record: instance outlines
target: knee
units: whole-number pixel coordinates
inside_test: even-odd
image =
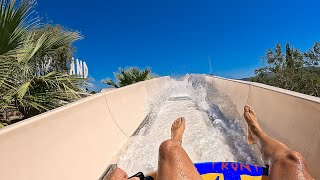
[[[277,160],[283,162],[281,163],[290,164],[296,164],[300,163],[304,164],[304,159],[302,155],[298,152],[290,150],[278,156]]]
[[[172,140],[167,140],[163,142],[162,142],[159,149],[159,153],[161,157],[173,157],[180,145],[176,142]]]
[[[298,152],[294,151],[289,151],[286,155],[286,159],[294,162],[300,163],[304,163],[304,159],[302,155]]]

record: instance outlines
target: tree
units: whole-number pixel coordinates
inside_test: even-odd
[[[128,67],[130,68],[122,69],[124,68],[119,68],[119,73],[114,73],[114,75],[117,80],[115,83],[111,78],[102,80],[102,82],[112,87],[118,88],[132,84],[136,83],[136,82],[148,80],[154,78],[155,76],[151,74],[151,69],[149,68],[144,69],[146,70],[140,70],[139,68],[135,67]]]
[[[72,48],[71,43],[82,38],[81,33],[66,31],[59,27],[51,27],[39,28],[39,19],[33,17],[32,9],[35,1],[23,0],[18,5],[15,0],[0,0],[0,93],[1,97],[0,102],[0,110],[12,109],[13,108],[18,109],[23,115],[26,118],[63,105],[76,100],[80,97],[78,93],[82,91],[82,86],[86,83],[85,80],[69,75],[65,71],[65,64],[70,56]],[[49,63],[47,59],[51,59],[54,63]]]
[[[320,69],[319,65],[320,57],[320,43],[316,42],[312,48],[307,52],[300,52],[298,49],[290,47],[290,46],[287,42],[285,50],[283,54],[281,45],[277,44],[274,50],[268,49],[266,54],[263,60],[266,64],[265,66],[256,70],[255,71],[256,76],[250,79],[252,81],[258,82],[282,88],[303,93],[311,95],[320,97]]]
[[[34,56],[34,62],[38,63],[38,65],[45,66],[51,64],[49,65],[51,66],[46,68],[53,69],[59,72],[69,72],[68,63],[69,65],[75,50],[75,49],[71,44],[73,41],[81,39],[82,37],[79,32],[65,31],[62,26],[56,25],[55,26],[51,25],[46,25],[45,27],[37,30],[35,30],[35,35],[34,39],[36,40],[40,38],[43,34],[49,31],[50,33],[50,39],[55,39],[57,38],[71,43],[66,43],[54,45],[52,46],[55,46],[51,49],[53,50],[41,52],[40,50],[38,56]],[[77,37],[77,39],[73,38]],[[48,63],[46,64],[43,63]]]

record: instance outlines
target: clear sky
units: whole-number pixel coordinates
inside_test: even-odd
[[[320,0],[269,0],[265,1],[253,0],[141,0],[38,0],[36,10],[40,16],[44,18],[43,22],[58,24],[73,30],[78,30],[84,35],[84,39],[74,44],[77,49],[75,57],[86,61],[89,68],[89,76],[95,79],[95,85],[97,90],[105,87],[99,82],[102,78],[113,77],[113,72],[117,71],[119,67],[134,66],[143,67],[151,67],[153,72],[159,75],[182,75],[188,73],[209,73],[208,56],[212,61],[214,74],[225,77],[234,78],[253,76],[253,70],[262,65],[260,58],[265,54],[267,48],[273,48],[277,42],[284,43],[288,42],[302,50],[308,50],[315,41],[320,41]]]

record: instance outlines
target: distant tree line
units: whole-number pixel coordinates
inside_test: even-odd
[[[284,51],[280,44],[276,44],[274,50],[268,49],[266,54],[263,58],[264,63],[265,61],[265,66],[256,70],[255,71],[256,76],[248,79],[248,80],[282,88],[314,96],[320,97],[320,69],[319,65],[320,59],[320,43],[316,42],[311,49],[306,52],[302,52],[295,48],[291,47],[289,43],[287,43]]]

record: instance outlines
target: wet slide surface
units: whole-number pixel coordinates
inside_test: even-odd
[[[245,163],[261,165],[258,156],[253,153],[252,147],[247,144],[243,130],[240,124],[240,119],[226,119],[215,104],[208,102],[207,94],[213,93],[207,87],[207,83],[200,81],[195,77],[187,77],[182,80],[172,80],[168,83],[168,87],[162,92],[158,99],[150,102],[150,119],[137,135],[133,136],[128,142],[127,146],[123,149],[117,162],[119,167],[123,169],[129,174],[134,174],[140,171],[146,173],[157,169],[158,161],[158,150],[159,146],[162,142],[170,137],[170,131],[171,125],[175,119],[181,116],[185,117],[186,121],[186,128],[183,139],[182,146],[183,146],[193,162],[232,162],[236,161]]]

